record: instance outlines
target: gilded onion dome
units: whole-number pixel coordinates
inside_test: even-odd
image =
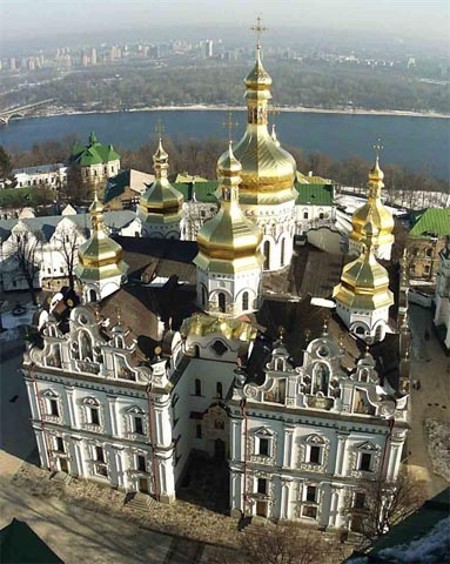
[[[280,146],[279,140],[273,138],[268,129],[268,103],[272,96],[270,90],[272,79],[262,65],[260,44],[257,44],[256,63],[244,81],[246,87],[247,113],[247,125],[245,134],[235,148],[234,152],[242,167],[241,177],[242,181],[239,191],[239,196],[241,204],[276,204],[285,202],[295,199],[295,193],[293,187],[296,169],[295,162],[292,156]],[[226,159],[226,153],[219,160],[220,167],[222,158]]]
[[[164,148],[160,137],[157,149],[153,157],[155,180],[141,197],[139,207],[139,213],[141,220],[156,223],[163,223],[167,221],[174,221],[181,213],[183,201],[183,195],[171,185],[168,179],[168,155]]]
[[[94,200],[89,210],[91,216],[92,226],[91,237],[79,247],[78,256],[79,262],[75,269],[75,274],[81,281],[97,281],[117,276],[125,276],[129,266],[123,261],[122,254],[122,247],[108,236],[105,230],[103,213],[104,209],[103,205],[98,199],[97,193],[95,192]]]
[[[378,233],[376,240],[377,244],[391,244],[394,239],[392,233],[394,226],[394,220],[392,214],[383,204],[381,200],[381,192],[384,185],[383,180],[384,174],[379,165],[379,158],[377,154],[375,163],[369,173],[369,179],[368,186],[369,190],[368,201],[353,214],[352,221],[352,231],[350,235],[351,240],[358,241],[364,241],[364,234],[363,230],[370,216],[377,229]]]
[[[391,306],[394,302],[392,293],[389,289],[389,278],[387,270],[378,262],[374,254],[374,242],[379,234],[374,220],[370,214],[363,230],[365,238],[363,251],[357,259],[344,266],[341,278],[341,283],[334,288],[333,296],[336,301],[351,309],[360,309],[364,311],[369,311]]]
[[[220,159],[217,167],[220,187],[222,195],[220,210],[216,215],[204,224],[197,237],[199,252],[194,261],[199,268],[216,272],[233,273],[244,270],[261,268],[263,259],[260,249],[262,234],[258,227],[246,218],[239,205],[239,190],[241,166],[233,153],[231,141],[228,150]]]

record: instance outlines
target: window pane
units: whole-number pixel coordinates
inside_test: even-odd
[[[141,471],[145,472],[146,470],[146,460],[144,456],[140,455],[137,456],[138,470]]]
[[[95,425],[99,425],[99,410],[96,408],[92,408],[90,409],[91,417],[91,423]]]
[[[259,440],[259,453],[260,455],[269,456],[269,439],[261,438]]]
[[[316,496],[317,488],[314,486],[307,486],[307,490],[306,497],[307,501],[312,502],[316,502]]]
[[[59,416],[59,413],[57,400],[53,399],[50,400],[50,405],[51,415],[54,416]]]
[[[259,478],[257,481],[257,492],[261,494],[266,494],[267,492],[267,479],[265,479]]]
[[[370,471],[371,469],[371,454],[367,453],[362,453],[360,461],[360,468],[358,469],[365,471]]]
[[[134,417],[134,428],[135,426],[134,432],[137,434],[143,434],[143,422],[141,417]]]
[[[316,446],[311,446],[310,449],[310,457],[309,462],[312,463],[316,464],[320,464],[320,451],[321,451],[320,447]]]

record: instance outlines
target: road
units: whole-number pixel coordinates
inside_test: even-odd
[[[410,325],[412,334],[411,359],[411,381],[420,380],[421,385],[419,390],[411,389],[411,427],[407,440],[407,445],[409,453],[408,463],[415,471],[417,476],[427,482],[429,496],[434,495],[449,485],[444,479],[433,473],[428,448],[428,440],[426,436],[424,427],[426,419],[433,419],[443,423],[449,423],[450,406],[450,359],[445,354],[433,331],[431,310],[411,304],[409,310]],[[425,336],[427,331],[429,335],[429,340]]]

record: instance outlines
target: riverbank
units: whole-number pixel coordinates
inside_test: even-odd
[[[194,111],[221,111],[242,112],[246,111],[246,106],[240,106],[206,105],[199,104],[186,106],[160,106],[124,109],[102,110],[100,111],[96,109],[83,111],[65,108],[37,114],[28,118],[18,118],[21,119],[27,119],[35,117],[49,117],[69,115],[83,115],[110,114],[126,112],[132,113],[139,112]],[[309,108],[301,106],[276,107],[276,113],[298,113],[352,115],[374,116],[416,117],[442,119],[450,119],[450,114],[444,114],[429,112],[418,112],[403,110],[386,110],[348,109],[344,108],[340,109]]]

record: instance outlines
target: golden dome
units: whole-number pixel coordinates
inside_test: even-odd
[[[127,265],[122,258],[122,247],[108,236],[105,231],[103,214],[104,208],[102,204],[98,199],[97,192],[95,192],[94,200],[89,209],[92,222],[92,230],[90,238],[84,243],[79,248],[78,254],[79,262],[75,269],[76,276],[83,281],[88,280],[99,280],[116,276],[125,276],[128,269]]]
[[[389,289],[389,278],[387,270],[377,261],[374,254],[373,241],[377,239],[378,233],[374,218],[370,215],[363,229],[365,235],[364,248],[360,256],[355,260],[344,266],[341,278],[341,283],[334,288],[333,298],[348,308],[368,311],[391,306],[394,302],[392,293]]]
[[[377,155],[376,161],[369,173],[369,180],[368,184],[369,192],[368,201],[353,214],[352,221],[352,231],[349,237],[355,241],[363,241],[365,237],[363,230],[370,216],[378,231],[376,242],[379,244],[386,243],[392,243],[394,238],[392,234],[394,226],[394,220],[392,214],[383,204],[381,200],[381,191],[384,186],[383,180],[384,174],[379,165],[379,159]]]
[[[239,191],[239,199],[242,204],[275,204],[294,200],[296,195],[293,188],[296,169],[294,158],[282,148],[277,139],[272,137],[268,130],[268,102],[272,97],[270,91],[272,80],[262,64],[260,45],[257,49],[255,66],[245,79],[247,107],[247,125],[245,134],[236,146],[234,152],[242,167],[241,178],[242,182]]]
[[[168,172],[168,154],[163,148],[161,139],[159,139],[158,147],[153,157],[155,176],[155,180],[141,197],[139,207],[139,214],[142,221],[148,221],[154,223],[163,223],[166,221],[173,221],[181,212],[183,201],[183,195],[171,185],[167,178]]]
[[[219,160],[217,167],[219,179],[219,186],[222,192],[222,198],[219,212],[212,218],[204,224],[197,237],[199,252],[194,261],[197,266],[204,270],[211,270],[216,272],[231,273],[241,270],[260,268],[263,260],[260,250],[262,235],[260,229],[244,216],[239,204],[238,195],[241,167],[233,153],[231,141],[228,150]]]

